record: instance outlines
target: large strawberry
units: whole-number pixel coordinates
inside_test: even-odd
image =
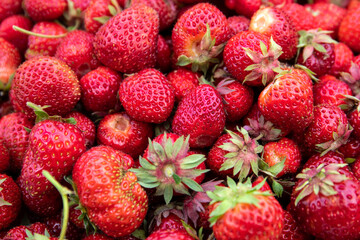
[[[90,221],[94,223],[98,228],[108,235],[114,237],[119,237],[128,235],[138,228],[143,221],[147,212],[148,206],[148,199],[146,193],[137,182],[137,178],[133,172],[126,171],[132,166],[133,162],[132,158],[128,155],[107,146],[98,146],[92,148],[86,152],[77,160],[72,173],[73,180],[76,186],[80,204],[85,208]]]
[[[244,239],[274,240],[279,238],[283,227],[284,214],[280,204],[268,191],[263,192],[259,189],[264,185],[265,181],[253,187],[249,179],[244,184],[240,182],[237,184],[229,177],[227,181],[228,187],[216,187],[215,191],[206,193],[212,200],[210,207],[210,220],[216,239],[221,240],[238,240],[240,235]]]
[[[210,85],[205,84],[197,87],[190,92],[183,98],[178,107],[172,122],[172,128],[173,132],[179,135],[190,135],[189,145],[192,147],[202,148],[211,146],[221,134],[225,126],[225,112],[223,103],[220,94]]]
[[[65,115],[71,111],[80,98],[80,86],[76,74],[71,69],[71,68],[62,61],[52,57],[38,57],[24,62],[16,71],[13,81],[10,93],[10,97],[15,109],[18,111],[24,112],[28,117],[34,118],[35,116],[34,111],[26,106],[26,102],[29,101],[41,106],[48,105],[50,106],[45,110],[51,115]]]
[[[216,7],[208,3],[200,3],[190,8],[180,16],[172,31],[172,41],[174,53],[178,60],[178,65],[185,66],[191,64],[192,70],[195,72],[199,70],[206,72],[211,62],[216,62],[216,57],[222,52],[225,42],[230,38],[231,34],[225,15]]]
[[[156,56],[157,38],[159,30],[159,20],[156,11],[151,8],[144,5],[139,5],[127,9],[112,18],[98,30],[95,36],[94,46],[97,57],[103,64],[115,70],[125,73],[133,73],[149,67],[154,67],[156,62]]]
[[[19,52],[15,46],[4,39],[5,38],[0,37],[0,89],[3,90],[8,90],[10,87],[11,81],[11,77],[15,72],[16,68],[20,65],[21,61]]]

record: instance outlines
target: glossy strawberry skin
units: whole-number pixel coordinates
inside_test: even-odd
[[[357,138],[352,135],[351,135],[347,142],[338,148],[338,150],[342,155],[343,153],[344,158],[358,158],[356,157],[360,156],[360,139]]]
[[[182,219],[176,215],[171,213],[166,217],[163,217],[158,225],[156,224],[152,230],[151,232],[171,230],[185,230],[185,229],[182,223]]]
[[[220,94],[210,85],[200,85],[194,89],[187,95],[183,98],[178,107],[172,122],[172,128],[173,132],[179,135],[190,135],[190,139],[189,141],[190,147],[201,148],[211,146],[221,134],[225,125],[225,115],[224,106],[222,102]]]
[[[157,70],[153,69],[145,69],[133,75],[128,77],[121,83],[119,91],[119,96],[121,103],[125,109],[126,113],[131,117],[138,121],[154,123],[163,123],[170,115],[174,105],[175,98],[172,86],[171,85],[163,74]]]
[[[156,56],[157,38],[159,30],[159,20],[156,11],[149,7],[143,5],[139,5],[125,10],[112,18],[99,29],[95,36],[94,46],[97,58],[106,66],[118,71],[125,73],[133,73],[148,68],[154,67],[156,63]]]
[[[72,112],[65,117],[70,118],[74,118],[76,122],[76,125],[81,131],[84,136],[85,140],[86,147],[89,148],[93,146],[95,140],[96,134],[96,130],[95,125],[93,121],[83,114],[79,112],[73,111],[75,112]]]
[[[4,239],[5,240],[15,240],[13,239],[20,240],[26,240],[27,236],[27,235],[26,231],[30,231],[32,234],[36,233],[44,235],[47,230],[46,225],[43,223],[37,222],[27,226],[21,225],[13,228],[9,230]],[[50,238],[50,240],[54,240],[54,238]]]
[[[106,112],[110,110],[115,108],[117,101],[117,92],[118,92],[121,80],[121,76],[116,72],[107,67],[100,66],[96,69],[91,71],[85,75],[80,79],[81,95],[81,100],[84,105],[86,110],[90,112]]]
[[[312,238],[311,236],[303,232],[300,227],[289,212],[288,211],[284,211],[284,226],[280,237],[279,240],[311,240]]]
[[[243,31],[247,31],[249,29],[250,21],[248,18],[241,16],[232,16],[227,19],[229,26],[229,27],[232,31],[232,36],[236,35],[238,33]]]
[[[98,61],[95,55],[93,46],[94,36],[93,34],[80,30],[76,30],[69,33],[58,46],[56,52],[55,57],[63,61],[70,66],[80,79],[81,77],[90,71],[95,69],[100,66],[100,62]]]
[[[309,30],[313,28],[314,19],[313,15],[309,12],[308,12],[304,6],[297,3],[290,3],[282,6],[281,8],[288,16],[292,21],[296,31],[305,30]]]
[[[67,2],[64,0],[50,0],[45,2],[40,0],[24,0],[24,7],[26,11],[32,19],[36,22],[45,21],[49,21],[54,20],[58,18],[62,15],[65,10],[67,6]]]
[[[11,205],[0,205],[0,230],[6,229],[17,217],[20,211],[21,207],[21,193],[19,188],[12,178],[9,176],[5,174],[0,174],[0,182],[2,182],[0,185],[0,200],[6,201],[6,202],[10,204]]]
[[[159,230],[154,232],[150,235],[148,236],[147,240],[171,240],[175,239],[180,240],[193,240],[194,238],[189,235],[185,230],[166,229],[162,230]]]
[[[46,218],[42,221],[46,226],[51,237],[52,236],[60,236],[61,229],[62,225],[62,216],[61,214],[57,214],[57,215]],[[82,238],[82,237],[85,233],[84,229],[80,229],[70,222],[68,222],[67,227],[66,235],[66,239],[71,240],[78,240]]]
[[[169,60],[171,56],[172,52],[169,45],[165,39],[165,38],[160,35],[159,34],[157,43],[156,60],[156,67],[158,70],[159,68],[161,72],[165,73],[169,71],[171,67],[171,63]]]
[[[19,52],[15,46],[6,40],[4,38],[0,37],[0,82],[2,85],[6,85],[9,81],[10,76],[15,73],[17,67],[20,65],[21,61],[20,53]]]
[[[10,164],[10,157],[8,149],[6,147],[0,139],[0,173],[2,173],[6,171],[9,168]]]
[[[120,150],[128,154],[134,158],[138,157],[146,148],[148,144],[148,138],[152,139],[153,135],[153,128],[151,124],[137,121],[131,118],[124,112],[120,113],[110,114],[104,117],[99,124],[97,131],[97,142],[100,144],[110,146],[115,149]]]
[[[22,9],[21,3],[23,2],[20,0],[4,0],[6,1],[2,1],[2,3],[0,6],[0,21],[1,23],[4,19],[13,15],[21,13]]]
[[[260,8],[262,1],[260,0],[226,0],[225,3],[228,8],[236,11],[239,15],[243,15],[249,18],[251,18],[256,11]]]
[[[337,43],[339,44],[335,44],[335,62],[331,69],[329,73],[334,76],[339,77],[341,72],[347,72],[351,65],[351,61],[353,60],[354,56],[354,54],[349,47],[345,44],[341,42]]]
[[[95,34],[98,30],[103,24],[95,20],[94,18],[102,17],[107,16],[111,17],[111,14],[108,6],[110,5],[110,0],[92,0],[89,2],[89,6],[85,9],[84,14],[84,25],[85,29],[87,32]]]
[[[358,138],[360,137],[360,112],[355,109],[350,113],[349,114],[348,119],[350,124],[353,128],[353,130],[352,135]]]
[[[176,100],[176,102],[180,102],[192,89],[196,88],[199,84],[199,80],[200,74],[192,72],[192,71],[185,68],[180,68],[170,72],[167,76],[167,78],[173,87]]]
[[[358,40],[357,42],[357,40],[360,35],[359,27],[360,13],[360,8],[358,7],[350,11],[348,11],[340,25],[338,34],[339,38],[340,41],[344,43],[352,49],[353,51],[358,52],[360,51],[360,45]]]
[[[40,106],[48,105],[51,106],[45,109],[49,115],[65,115],[71,111],[80,98],[80,86],[77,77],[73,71],[62,61],[52,57],[38,57],[24,62],[16,71],[12,84],[12,88],[10,92],[10,98],[14,107],[17,111],[24,112],[28,117],[33,118],[35,117],[33,110],[27,107],[25,103],[29,101]]]

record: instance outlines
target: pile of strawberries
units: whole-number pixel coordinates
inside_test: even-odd
[[[137,240],[239,240],[246,239],[269,240],[360,240],[360,54],[360,0],[317,0],[311,1],[273,0],[20,0],[2,0],[0,4],[0,240]]]

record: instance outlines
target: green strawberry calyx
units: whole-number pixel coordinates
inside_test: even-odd
[[[231,136],[230,141],[225,143],[218,147],[229,152],[223,157],[227,158],[225,162],[221,165],[220,171],[224,171],[233,168],[233,175],[235,176],[239,174],[239,179],[242,180],[248,176],[251,170],[256,175],[258,175],[259,168],[258,164],[260,159],[259,153],[260,155],[263,151],[263,147],[258,143],[256,139],[250,138],[249,133],[243,128],[239,129],[237,126],[237,133],[227,130],[226,131]]]
[[[248,118],[247,120],[249,121],[249,125],[245,125],[243,128],[248,131],[249,135],[254,138],[263,140],[264,141],[275,141],[280,139],[282,132],[281,130],[275,127],[273,123],[267,120],[265,122],[265,119],[263,115],[259,115],[261,116],[257,119]]]
[[[11,206],[12,204],[6,201],[5,200],[3,197],[0,197],[0,207],[5,206]],[[1,180],[0,178],[0,194],[3,189],[1,186],[6,180],[6,178],[2,178]]]
[[[148,158],[146,159],[140,156],[139,161],[141,166],[137,169],[131,169],[137,176],[140,185],[146,188],[156,188],[155,196],[163,195],[165,200],[166,204],[170,203],[174,192],[182,194],[190,195],[187,187],[194,191],[199,192],[203,191],[203,188],[196,182],[193,179],[209,170],[194,169],[206,160],[204,154],[194,154],[188,155],[189,148],[189,137],[181,136],[174,142],[165,132],[161,143],[153,142],[149,139],[148,154]]]
[[[38,123],[45,120],[53,120],[68,123],[75,125],[76,125],[77,121],[73,118],[62,118],[62,117],[57,115],[51,116],[43,109],[50,107],[49,105],[41,106],[35,104],[31,102],[27,102],[26,104],[28,107],[33,109],[36,116],[35,123]]]
[[[257,196],[273,196],[269,191],[262,191],[260,190],[266,182],[266,178],[260,183],[253,187],[251,182],[249,178],[242,184],[240,180],[237,184],[234,180],[228,177],[227,182],[228,187],[216,186],[214,191],[207,191],[207,195],[213,200],[209,204],[218,204],[212,212],[211,210],[210,217],[209,221],[212,227],[219,218],[220,218],[228,211],[234,208],[238,204],[250,204],[260,207],[258,204],[258,200]]]
[[[300,182],[297,186],[294,191],[298,192],[298,195],[295,201],[295,206],[303,199],[313,193],[317,195],[320,193],[325,196],[329,196],[337,194],[333,187],[335,183],[339,183],[347,179],[347,177],[339,172],[340,168],[347,166],[347,164],[329,164],[322,163],[318,167],[314,168],[307,168],[305,169],[295,177],[302,180]]]

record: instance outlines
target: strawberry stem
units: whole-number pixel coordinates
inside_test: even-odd
[[[35,33],[31,31],[26,30],[17,26],[13,25],[13,29],[16,31],[18,31],[25,34],[38,37],[47,38],[61,38],[66,36],[68,34],[66,33],[58,35],[48,35],[37,33]]]
[[[60,235],[58,239],[60,240],[64,240],[66,232],[69,219],[69,202],[67,196],[68,195],[72,193],[70,190],[60,184],[48,171],[44,170],[43,169],[42,174],[48,179],[46,180],[50,181],[53,185],[59,192],[62,198],[63,204],[63,215],[61,231]]]

